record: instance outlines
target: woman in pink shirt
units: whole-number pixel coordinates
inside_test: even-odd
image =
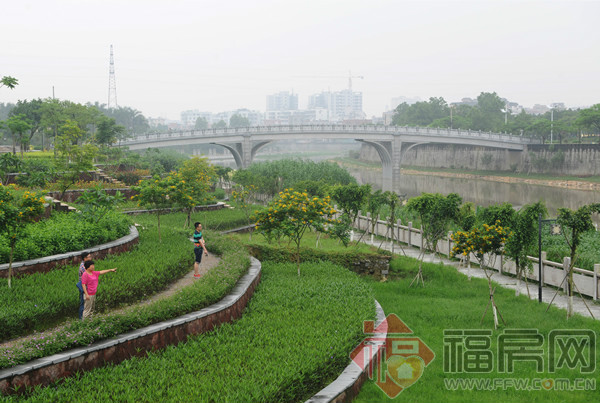
[[[82,286],[85,296],[85,300],[82,320],[84,320],[92,315],[95,304],[95,299],[99,280],[99,276],[109,272],[115,272],[118,268],[100,271],[94,271],[94,261],[90,260],[84,262],[85,271],[81,278]]]

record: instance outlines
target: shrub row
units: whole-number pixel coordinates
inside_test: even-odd
[[[171,296],[137,308],[133,311],[117,314],[109,314],[96,317],[86,321],[74,321],[63,328],[55,332],[34,337],[22,344],[12,348],[0,349],[0,368],[5,368],[80,346],[86,345],[130,331],[201,309],[216,302],[229,293],[241,276],[246,273],[250,263],[247,252],[242,244],[229,237],[217,236],[210,236],[209,248],[211,252],[220,254],[221,259],[218,265],[210,270],[207,274],[190,286]]]
[[[97,245],[115,240],[129,233],[130,219],[116,212],[106,214],[97,224],[83,219],[79,214],[67,213],[54,213],[49,219],[27,225],[23,235],[16,243],[14,252],[13,261],[20,261],[85,249]],[[8,263],[10,250],[8,237],[0,236],[0,263]]]
[[[318,249],[307,247],[300,247],[300,262],[313,262],[328,261],[346,268],[350,270],[354,269],[356,262],[370,260],[382,256],[380,255],[391,256],[391,252],[382,250],[378,252],[367,252],[356,250],[351,247],[344,250],[334,250]],[[268,260],[282,263],[287,262],[296,262],[295,249],[283,246],[273,244],[251,243],[247,244],[251,255],[262,261]]]
[[[26,401],[182,401],[205,402],[224,401],[281,402],[302,401],[312,395],[341,371],[349,362],[348,354],[364,337],[362,330],[363,321],[374,317],[375,311],[371,290],[359,277],[343,268],[329,263],[302,265],[302,276],[298,277],[294,265],[263,262],[262,279],[243,317],[232,324],[226,324],[209,333],[193,337],[186,342],[159,352],[150,352],[146,358],[133,358],[118,365],[106,367],[66,380],[60,385],[37,390]],[[17,396],[4,397],[5,401],[20,400]]]

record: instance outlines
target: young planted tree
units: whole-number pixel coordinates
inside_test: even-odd
[[[582,206],[575,211],[567,208],[559,208],[557,222],[562,228],[562,232],[569,248],[570,252],[570,264],[568,268],[564,268],[566,275],[564,281],[568,281],[568,298],[567,319],[573,316],[573,288],[577,288],[573,280],[573,273],[574,265],[577,255],[577,250],[580,244],[582,235],[586,232],[594,229],[593,223],[591,217],[592,213],[600,213],[600,203]],[[590,310],[590,314],[593,316]],[[550,304],[554,299],[555,295]]]
[[[25,224],[40,216],[44,211],[44,205],[45,201],[42,195],[33,193],[26,191],[20,195],[10,186],[6,186],[0,185],[0,232],[4,233],[8,239],[10,248],[9,256],[8,287],[11,288],[12,268],[14,249],[17,241],[22,235]]]
[[[394,225],[396,222],[396,211],[398,204],[400,200],[397,194],[391,191],[384,191],[383,196],[385,203],[390,209],[390,214],[387,220],[387,226],[386,237],[388,232],[391,232],[391,252],[394,253],[394,245],[395,236]]]
[[[271,202],[267,208],[255,213],[256,229],[268,239],[272,239],[274,233],[286,237],[296,245],[296,260],[298,273],[300,277],[300,245],[305,232],[312,230],[330,233],[330,228],[336,221],[334,217],[336,210],[331,206],[329,197],[321,198],[308,196],[307,192],[298,192],[291,189],[287,189],[279,193],[279,197]],[[337,232],[336,236],[348,236]]]
[[[517,286],[515,292],[516,297],[520,295],[520,286],[521,278],[525,273],[526,270],[530,271],[533,267],[532,263],[528,258],[528,253],[535,244],[538,234],[538,230],[537,226],[539,215],[546,216],[547,210],[543,202],[537,202],[537,203],[526,205],[515,215],[511,228],[513,235],[507,242],[505,246],[505,254],[515,262],[517,279]],[[528,294],[529,296],[529,290],[527,282],[527,276],[525,275],[525,280]]]
[[[124,200],[123,195],[118,191],[113,195],[108,194],[99,184],[95,187],[87,190],[77,199],[77,204],[79,204],[81,213],[84,218],[94,223],[98,223],[107,213],[114,210],[117,205]]]
[[[9,153],[4,153],[0,158],[0,180],[1,184],[6,185],[8,184],[8,173],[15,173],[20,171],[22,165],[22,161],[16,155]]]
[[[418,273],[413,280],[412,285],[415,281],[424,285],[424,281],[422,273],[422,267],[424,256],[427,251],[435,255],[437,252],[437,244],[448,232],[450,223],[457,220],[459,209],[462,199],[458,194],[454,193],[444,196],[438,193],[424,193],[420,196],[416,197],[410,199],[406,206],[409,211],[415,212],[420,216],[422,234],[425,246],[419,255],[420,261]]]
[[[249,226],[251,222],[251,210],[252,205],[251,201],[254,200],[254,196],[257,190],[256,186],[249,184],[244,186],[240,185],[237,185],[232,192],[232,197],[237,202],[238,207],[243,211]]]
[[[99,149],[94,145],[90,144],[78,145],[77,142],[82,135],[82,131],[77,124],[71,121],[67,121],[61,128],[61,134],[57,137],[55,146],[57,153],[55,161],[58,177],[58,182],[61,193],[60,198],[64,196],[65,192],[79,180],[81,176],[93,168],[93,161]]]
[[[345,185],[339,185],[332,188],[331,193],[332,198],[337,202],[343,213],[347,218],[347,222],[352,226],[355,222],[357,217],[361,209],[365,204],[371,192],[371,186],[367,184],[366,185],[349,184]],[[360,242],[360,238],[356,243]]]
[[[206,158],[195,157],[185,161],[179,169],[167,178],[171,192],[172,201],[178,206],[184,209],[187,214],[184,228],[191,226],[191,213],[195,207],[210,200],[209,194],[210,186],[216,175],[214,168]]]
[[[371,217],[370,221],[371,243],[373,243],[373,236],[377,223],[377,219],[382,208],[386,203],[386,198],[384,194],[381,190],[377,190],[369,195],[367,199],[367,203],[366,207]]]
[[[167,179],[162,179],[157,176],[152,177],[154,178],[141,181],[138,186],[134,186],[131,188],[138,192],[136,195],[132,196],[132,199],[138,201],[138,205],[154,212],[157,218],[157,224],[159,239],[162,242],[160,228],[160,215],[163,213],[164,209],[171,208],[174,204],[171,194],[173,190]]]
[[[492,307],[493,316],[494,322],[494,328],[498,328],[498,317],[499,313],[504,324],[506,324],[496,305],[494,298],[495,289],[492,284],[493,268],[495,260],[498,256],[502,254],[505,243],[509,240],[512,234],[508,228],[501,226],[499,222],[493,225],[483,224],[472,229],[468,232],[460,231],[455,232],[451,237],[455,244],[451,252],[451,256],[461,255],[466,256],[471,253],[474,254],[488,281],[489,295],[489,300],[481,320],[482,324],[490,304]]]

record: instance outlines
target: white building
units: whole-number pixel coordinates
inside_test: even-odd
[[[298,110],[298,95],[291,93],[291,94],[287,91],[283,91],[278,93],[266,96],[266,111],[279,111],[294,110]]]
[[[328,112],[328,117],[329,121],[334,122],[345,120],[365,119],[365,115],[362,109],[362,92],[354,92],[348,89],[340,91],[334,92],[324,92],[310,96],[309,95],[308,109],[325,108]]]

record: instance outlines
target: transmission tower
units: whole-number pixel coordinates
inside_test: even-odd
[[[111,44],[110,49],[110,54],[109,75],[109,79],[108,102],[108,108],[118,108],[117,99],[116,86],[115,75],[114,64],[113,51],[113,47]]]

